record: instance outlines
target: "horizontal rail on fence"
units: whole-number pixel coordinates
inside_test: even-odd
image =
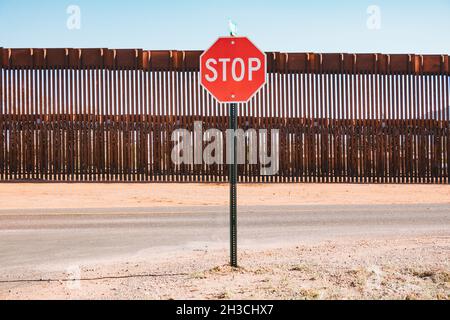
[[[22,49],[0,48],[0,62],[4,68],[20,69],[24,68],[41,69],[101,69],[124,70],[163,71],[199,71],[199,59],[203,51],[156,50],[128,49],[108,49],[104,48],[84,49],[67,48],[63,49],[44,49],[32,48]],[[350,74],[355,72],[385,74],[425,74],[429,75],[450,74],[449,55],[391,54],[310,53],[296,53],[266,52],[268,67],[268,72],[283,73],[345,73]]]

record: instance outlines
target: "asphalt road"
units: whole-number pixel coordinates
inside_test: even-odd
[[[179,251],[206,250],[216,248],[228,248],[228,207],[205,207],[159,208],[50,209],[16,210],[0,210],[0,270],[19,268],[37,268],[41,265],[62,265],[74,263],[79,264],[105,260],[112,261],[129,257],[140,258]],[[327,206],[240,206],[238,214],[238,241],[240,248],[260,248],[283,245],[293,245],[328,240],[332,241],[340,239],[365,239],[404,236],[408,237],[441,235],[450,237],[450,205],[433,205]]]

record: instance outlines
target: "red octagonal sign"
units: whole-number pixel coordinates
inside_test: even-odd
[[[228,103],[233,102],[237,103],[242,102],[246,102],[266,83],[266,55],[261,51],[246,37],[221,37],[207,50],[200,56],[200,68],[201,82],[202,86],[216,98],[219,102]]]

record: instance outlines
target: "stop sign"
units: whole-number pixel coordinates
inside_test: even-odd
[[[201,82],[202,86],[216,98],[220,102],[246,102],[266,83],[266,58],[265,53],[261,51],[246,37],[221,37],[207,50],[200,56],[200,68]]]

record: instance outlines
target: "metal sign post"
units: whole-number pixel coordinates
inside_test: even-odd
[[[237,157],[236,134],[235,134],[237,127],[237,103],[230,103],[230,129],[232,130],[233,136],[232,142],[230,148],[232,163],[229,164],[230,198],[230,265],[233,267],[237,267]],[[234,24],[230,20],[230,36],[236,36],[236,29]]]
[[[230,103],[230,121],[229,128],[232,130],[233,136],[230,146],[231,163],[229,165],[230,196],[230,265],[233,267],[237,267],[237,151],[235,130],[237,129],[237,103]]]

